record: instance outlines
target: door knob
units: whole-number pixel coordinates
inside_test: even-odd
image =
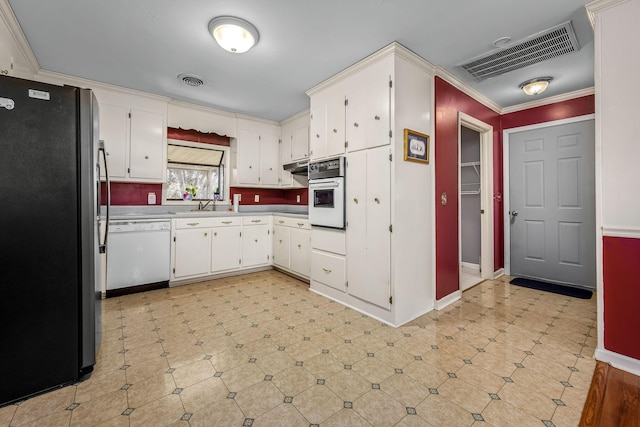
[[[516,210],[512,210],[510,213],[511,215],[515,217],[516,216],[518,216],[518,211]]]

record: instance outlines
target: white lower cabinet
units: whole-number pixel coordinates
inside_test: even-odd
[[[338,230],[315,227],[311,231],[311,288],[315,290],[324,286],[327,286],[342,292],[346,292],[347,286],[346,278],[345,241],[345,234],[344,230]]]
[[[211,272],[216,273],[239,269],[241,266],[241,222],[239,218],[224,220],[220,222],[227,223],[219,227],[216,227],[211,230]]]
[[[273,264],[280,268],[308,279],[310,275],[310,260],[311,256],[310,237],[310,226],[308,220],[303,220],[295,218],[274,216],[273,239]]]
[[[178,279],[207,274],[210,270],[211,236],[210,229],[206,228],[194,228],[198,225],[194,225],[192,229],[177,229],[174,231],[173,254],[174,254],[173,261],[174,265],[173,270],[173,276]],[[195,221],[191,224],[196,224]]]
[[[346,209],[348,226],[346,234],[347,244],[347,258],[349,262],[347,275],[348,283],[348,291],[351,295],[378,306],[388,309],[391,303],[390,272],[391,230],[390,149],[365,150],[349,155],[347,161]]]
[[[270,216],[261,216],[259,217],[243,217],[242,244],[242,267],[254,267],[271,264]]]

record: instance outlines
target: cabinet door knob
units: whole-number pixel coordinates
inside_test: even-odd
[[[204,236],[207,237],[208,235],[207,231],[206,233],[205,231]]]
[[[145,155],[145,159],[148,159],[150,157],[146,156]]]
[[[355,127],[358,127],[360,125],[356,122],[355,121],[353,126]]]
[[[279,240],[279,243],[282,243],[282,240]]]
[[[374,198],[374,201],[379,204],[380,202],[381,201],[377,198]]]
[[[249,169],[252,169],[252,166],[250,164]]]
[[[358,200],[359,199],[355,198],[352,200],[357,204],[358,204]]]
[[[257,244],[258,240],[258,239],[254,239],[254,240]]]
[[[337,129],[334,128],[333,131],[335,133],[337,133]]]
[[[301,250],[301,245],[300,244],[297,245],[299,250],[300,248]]]
[[[380,120],[380,118],[377,114],[376,116],[374,116],[375,121],[376,120]]]
[[[321,136],[318,134],[316,134],[316,138],[319,138]]]

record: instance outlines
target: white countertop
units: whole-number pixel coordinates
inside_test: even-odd
[[[208,211],[186,210],[181,206],[176,207],[170,206],[154,206],[150,207],[144,206],[121,206],[111,207],[110,214],[110,220],[159,219],[191,218],[196,217],[223,217],[246,216],[277,215],[299,218],[308,218],[307,210],[297,206],[293,206],[292,209],[286,206],[275,205],[269,206],[252,206],[245,210],[241,209],[240,213],[227,210]],[[104,218],[105,212],[104,206],[101,213]]]

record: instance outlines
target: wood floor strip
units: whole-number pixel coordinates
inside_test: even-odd
[[[610,365],[602,362],[597,362],[593,377],[583,410],[580,422],[579,427],[597,427],[599,426],[607,383],[608,373]]]
[[[640,377],[613,367],[603,362],[597,362],[593,377],[583,410],[579,426],[584,427],[640,427]]]

